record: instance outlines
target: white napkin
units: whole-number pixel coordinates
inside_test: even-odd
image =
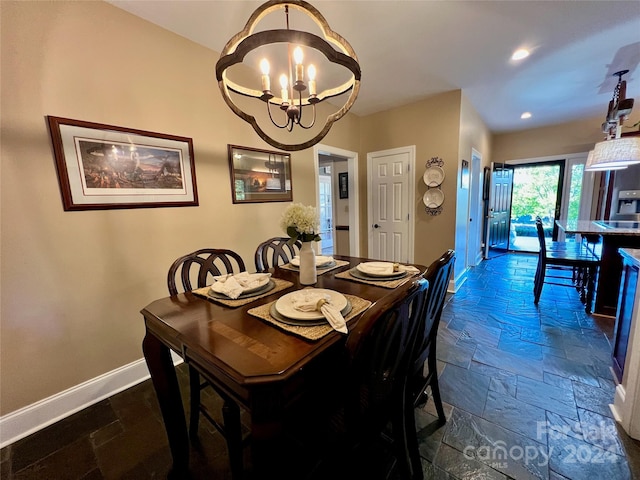
[[[413,274],[420,273],[420,270],[417,268],[411,265],[404,265],[400,264],[398,267],[398,271],[405,271]]]
[[[315,260],[316,258],[316,265],[317,267],[326,265],[334,261],[333,257],[331,256],[326,256],[316,255]],[[300,265],[300,259],[299,255],[295,255],[291,261],[290,263],[295,266],[299,267]]]
[[[394,273],[401,272],[405,271],[409,273],[418,273],[421,271],[415,267],[411,265],[406,265],[390,263],[385,263],[381,262],[375,265],[369,264],[364,265],[364,271],[376,275],[393,275]],[[397,265],[397,270],[394,269],[394,265]]]
[[[334,329],[339,332],[344,333],[348,333],[345,320],[339,309],[330,303],[331,297],[324,293],[319,293],[309,289],[308,291],[302,290],[292,299],[291,303],[296,310],[303,312],[307,312],[320,311]]]
[[[229,274],[214,277],[215,283],[210,286],[211,291],[224,295],[232,299],[236,299],[245,291],[260,287],[260,286],[265,285],[271,275],[270,273],[255,273],[251,274],[247,272],[243,272],[236,274]]]

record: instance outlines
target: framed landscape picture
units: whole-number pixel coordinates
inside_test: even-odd
[[[228,154],[230,173],[232,196],[233,203],[285,202],[292,201],[291,170],[291,161],[289,153],[271,151],[233,145],[228,145]]]
[[[188,138],[84,121],[47,116],[64,207],[64,211],[152,207],[198,206],[198,201],[192,139]]]

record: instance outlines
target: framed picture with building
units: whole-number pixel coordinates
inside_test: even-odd
[[[198,201],[192,139],[185,137],[51,116],[47,116],[64,209],[65,211],[154,207],[198,206]]]
[[[228,145],[228,156],[230,172],[232,196],[233,203],[285,202],[292,201],[291,170],[291,161],[289,153],[258,149],[233,145]]]

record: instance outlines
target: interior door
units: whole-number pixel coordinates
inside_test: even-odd
[[[510,223],[511,202],[513,187],[513,167],[505,164],[496,164],[491,162],[491,180],[489,200],[489,206],[486,224],[487,232],[485,246],[485,257],[488,258],[490,249],[506,251],[509,247]]]
[[[320,223],[321,253],[324,255],[333,255],[334,251],[333,226],[333,213],[332,194],[331,175],[320,174],[319,179],[319,213]]]
[[[371,233],[369,245],[369,257],[374,259],[397,262],[410,262],[409,249],[409,176],[410,154],[406,151],[391,151],[376,152],[370,156],[371,188],[371,203],[370,207]]]

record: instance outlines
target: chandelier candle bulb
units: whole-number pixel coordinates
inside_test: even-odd
[[[262,89],[265,93],[269,91],[270,91],[270,81],[269,74],[270,68],[269,63],[266,59],[262,59],[260,63],[260,67],[263,75],[262,76]]]
[[[288,103],[288,80],[286,75],[282,74],[280,77],[281,93],[281,95],[283,103]]]
[[[294,58],[296,65],[296,83],[303,82],[304,78],[304,68],[302,64],[303,56],[302,50],[299,46],[294,49]]]
[[[309,95],[311,96],[315,96],[316,94],[316,83],[315,79],[316,73],[315,67],[312,63],[308,68],[309,86]]]

